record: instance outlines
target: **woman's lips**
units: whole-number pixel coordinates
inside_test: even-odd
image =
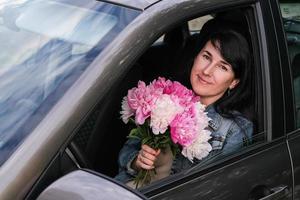
[[[199,75],[197,76],[199,81],[204,84],[211,84],[211,82],[205,79]]]

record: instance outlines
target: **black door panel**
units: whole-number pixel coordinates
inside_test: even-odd
[[[289,136],[290,139],[288,141],[290,148],[291,154],[292,160],[293,158],[294,176],[295,183],[294,190],[294,198],[295,200],[299,200],[300,198],[300,156],[299,158],[300,152],[300,131],[298,131]]]
[[[281,143],[244,159],[240,159],[239,161],[229,164],[216,170],[186,182],[186,183],[177,186],[174,186],[169,190],[152,197],[154,199],[170,199],[174,200],[188,199],[192,200],[195,199],[216,199],[220,200],[225,199],[235,200],[248,199],[252,196],[259,197],[267,196],[274,192],[272,199],[292,199],[292,173],[287,146],[284,140]],[[268,195],[268,193],[264,194],[259,191],[255,191],[259,186],[271,191]]]

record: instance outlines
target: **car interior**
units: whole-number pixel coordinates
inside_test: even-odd
[[[178,81],[189,87],[189,70],[194,58],[198,51],[197,47],[201,42],[200,38],[203,37],[214,28],[222,28],[225,21],[240,31],[248,40],[251,50],[256,45],[253,38],[246,12],[242,9],[236,9],[224,12],[216,13],[209,15],[209,18],[214,18],[218,20],[210,20],[197,30],[191,30],[191,25],[188,21],[182,22],[173,26],[164,34],[159,38],[140,56],[132,66],[129,71],[118,84],[111,88],[105,98],[101,100],[90,115],[80,127],[67,147],[65,151],[60,152],[54,160],[52,164],[40,180],[47,185],[57,178],[68,172],[78,168],[87,168],[106,175],[113,178],[118,172],[118,165],[117,161],[119,152],[126,140],[130,129],[129,125],[124,124],[120,118],[121,103],[122,99],[127,93],[128,89],[136,86],[138,80],[142,80],[148,83],[159,76]],[[261,94],[261,80],[257,62],[253,61],[253,66],[251,89],[252,96],[250,100],[252,105],[241,112],[254,122],[254,134],[252,140],[252,144],[259,144],[265,142],[266,138],[264,128],[263,116],[256,113],[263,113],[263,106]],[[254,55],[254,59],[258,57]],[[34,191],[41,190],[41,188]]]
[[[80,163],[84,166],[113,177],[117,174],[118,170],[117,160],[119,151],[126,140],[130,127],[124,124],[120,118],[121,100],[127,93],[128,89],[136,86],[138,80],[142,80],[148,83],[159,76],[178,81],[189,87],[189,69],[197,52],[196,46],[201,42],[200,38],[205,36],[213,27],[222,28],[226,21],[240,30],[245,35],[249,42],[250,46],[252,44],[246,18],[244,14],[239,11],[235,13],[219,13],[215,18],[220,18],[216,21],[211,20],[204,25],[201,31],[197,32],[191,32],[187,21],[176,26],[162,36],[163,38],[153,43],[151,47],[137,60],[121,82],[123,84],[116,85],[100,103],[88,120],[81,128],[74,138],[69,147],[75,154]],[[253,121],[255,125],[254,133],[258,133],[253,138],[253,142],[259,142],[264,141],[263,127],[261,118],[257,115],[262,104],[258,104],[259,100],[254,98],[258,95],[253,95],[251,99],[251,106],[244,110],[243,114]],[[252,94],[256,94],[260,92],[254,83],[259,81],[252,78]],[[239,15],[243,17],[235,17]]]

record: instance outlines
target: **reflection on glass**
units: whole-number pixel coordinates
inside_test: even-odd
[[[18,16],[16,20],[16,26],[21,29],[32,32],[52,38],[56,38],[62,40],[74,43],[78,43],[86,45],[93,46],[97,44],[100,39],[104,36],[116,25],[117,21],[117,17],[115,16],[86,9],[87,8],[81,8],[56,2],[44,2],[38,1],[31,6]],[[63,19],[69,19],[67,20],[61,20]],[[99,26],[101,28],[99,31]]]
[[[70,86],[110,41],[132,20],[137,16],[138,12],[127,9],[91,0],[10,0],[0,2],[0,44],[1,48],[0,57],[0,135],[0,166],[20,143],[43,118]]]
[[[290,2],[281,3],[280,5],[282,17],[283,17],[284,27],[286,34],[287,43],[288,45],[289,55],[291,66],[293,78],[294,90],[295,108],[296,124],[297,128],[300,128],[300,3],[299,3],[295,1],[288,1]]]

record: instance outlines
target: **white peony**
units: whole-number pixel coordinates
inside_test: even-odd
[[[155,105],[151,113],[151,117],[150,126],[152,129],[153,133],[157,135],[160,133],[165,133],[169,125],[176,115],[184,111],[183,107],[179,105],[179,102],[173,101],[170,96],[171,95],[164,94],[159,97],[155,103]]]
[[[193,158],[196,158],[200,160],[203,158],[207,156],[212,149],[211,145],[208,142],[208,140],[212,137],[210,136],[211,132],[207,130],[202,130],[201,133],[198,134],[197,137],[194,142],[190,145],[186,147],[183,147],[182,152],[182,154],[186,157],[192,162],[193,162]]]
[[[210,120],[208,116],[207,117],[207,113],[203,112],[205,111],[205,106],[199,102],[197,102],[194,104],[196,111],[196,117],[198,130],[204,130],[208,125],[208,121]]]
[[[128,123],[130,117],[134,115],[134,110],[130,108],[130,106],[128,104],[127,97],[125,96],[122,101],[122,106],[121,106],[122,108],[121,113],[120,111],[122,121],[126,124]]]

